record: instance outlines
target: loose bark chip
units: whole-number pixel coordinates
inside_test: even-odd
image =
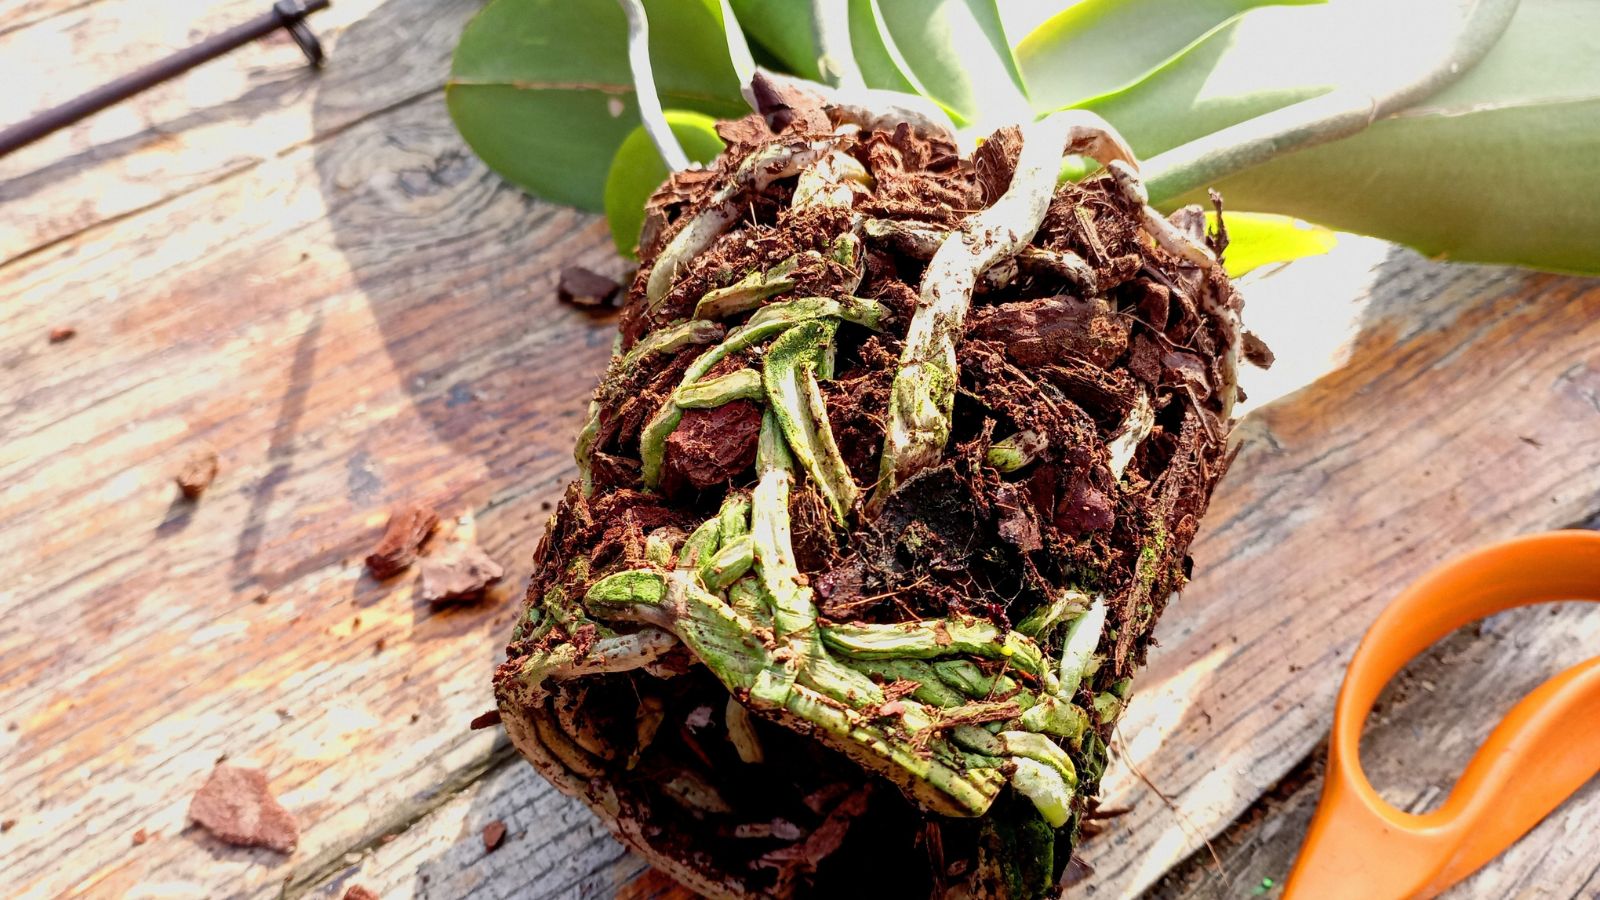
[[[506,837],[507,827],[501,820],[496,820],[483,827],[482,838],[486,852],[493,852],[501,847]]]
[[[298,842],[298,826],[294,818],[271,794],[266,776],[258,769],[219,763],[191,801],[188,817],[219,839],[232,845],[268,848],[285,854],[294,852]]]
[[[1263,369],[1268,369],[1275,361],[1275,355],[1262,339],[1253,332],[1245,331],[1242,336],[1242,352],[1245,359],[1252,364]]]
[[[366,558],[367,567],[374,577],[382,580],[394,577],[409,567],[417,558],[420,549],[439,523],[439,516],[432,508],[412,503],[403,506],[392,512],[383,535],[373,550]]]
[[[475,544],[459,544],[437,555],[425,557],[420,565],[419,592],[423,599],[435,605],[457,602],[475,602],[482,598],[486,588],[498,582],[504,573],[502,567]]]
[[[193,452],[187,459],[175,480],[185,498],[192,500],[198,500],[214,481],[219,471],[219,459],[217,453],[210,449],[201,449]]]
[[[568,266],[560,272],[558,284],[558,297],[560,301],[591,310],[615,308],[615,301],[621,290],[620,283],[608,277],[581,266]]]

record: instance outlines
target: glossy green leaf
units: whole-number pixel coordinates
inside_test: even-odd
[[[1129,86],[1177,56],[1230,19],[1250,9],[1267,5],[1312,4],[1327,0],[1083,0],[1060,11],[1023,37],[1015,49],[1035,110],[1042,113],[1078,103]]]
[[[731,0],[732,8],[746,34],[789,72],[814,81],[821,80],[817,62],[818,55],[814,35],[811,3],[807,0]]]
[[[1236,16],[1134,84],[1077,104],[1102,115],[1121,132],[1140,158],[1147,158],[1218,130],[1290,104],[1328,92],[1364,63],[1341,56],[1339,43],[1319,44],[1316,35],[1341,35],[1342,9],[1326,6],[1264,7]]]
[[[494,0],[470,22],[456,50],[446,100],[456,125],[475,152],[504,177],[546,199],[599,211],[613,153],[639,121],[627,56],[625,18],[616,0]],[[645,0],[651,24],[650,46],[656,84],[663,105],[719,116],[738,116],[744,109],[722,26],[718,0]]]
[[[1031,119],[1024,85],[993,0],[876,0],[888,39],[904,60],[911,78],[925,89],[927,94],[959,116],[962,124],[972,124],[981,131],[1007,123]]]
[[[1587,0],[1524,0],[1504,37],[1478,66],[1438,95],[1351,138],[1293,153],[1224,181],[1219,187],[1233,206],[1305,217],[1336,229],[1365,233],[1407,244],[1431,256],[1471,261],[1512,263],[1566,271],[1600,274],[1600,64],[1577,63],[1600,61],[1600,5]]]
[[[645,202],[665,180],[670,171],[641,125],[636,127],[624,140],[613,157],[604,190],[604,209],[615,245],[625,255],[632,258],[643,226]],[[714,130],[715,119],[698,113],[680,110],[666,110],[665,115],[669,125],[688,157],[695,162],[708,163],[723,151],[724,145]]]
[[[849,0],[849,28],[853,53],[867,87],[927,95],[925,91],[911,77],[909,65],[889,36],[876,0]]]
[[[1337,242],[1336,235],[1328,229],[1287,216],[1249,212],[1227,211],[1224,216],[1230,241],[1224,255],[1225,270],[1232,277],[1238,277],[1259,267],[1329,252]],[[1208,229],[1216,229],[1216,214],[1207,212]]]
[[[996,4],[1005,31],[1011,44],[1014,48],[1031,32],[1065,9],[1084,0],[1001,0]]]

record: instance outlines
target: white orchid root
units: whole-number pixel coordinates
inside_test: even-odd
[[[741,216],[741,199],[749,193],[762,190],[777,179],[796,175],[809,165],[819,159],[837,144],[836,137],[811,140],[781,141],[766,145],[743,162],[730,180],[711,197],[704,208],[694,215],[673,237],[657,256],[647,281],[646,296],[650,309],[656,308],[668,292],[682,265],[705,250]]]
[[[905,480],[938,461],[949,439],[951,414],[957,384],[955,347],[963,332],[967,312],[980,275],[996,263],[1017,255],[1029,244],[1040,225],[1054,195],[1062,154],[1069,151],[1086,153],[1106,165],[1127,166],[1135,160],[1129,147],[1102,118],[1084,111],[1064,111],[1022,128],[1023,144],[1009,188],[991,207],[972,216],[940,245],[923,278],[918,310],[910,325],[890,399],[890,415],[878,483],[868,508],[877,508]]]
[[[849,849],[881,833],[921,860],[929,831],[940,834],[939,872],[962,859],[964,890],[1004,883],[1000,896],[1042,900],[1106,765],[1105,742],[1163,599],[1182,583],[1182,558],[1224,452],[1207,441],[1230,403],[1237,305],[1205,240],[1150,210],[1129,149],[1097,116],[1069,111],[1026,126],[1007,190],[984,210],[933,208],[925,219],[903,215],[905,162],[877,156],[895,126],[873,110],[833,106],[831,133],[789,132],[738,151],[742,163],[706,184],[635,290],[635,343],[615,360],[578,444],[582,489],[569,492],[541,547],[529,604],[495,688],[515,743],[561,789],[585,799],[624,841],[706,896],[790,895],[858,869]],[[1201,377],[1208,405],[1172,386],[1168,319],[1223,350]],[[1108,172],[1093,183],[1060,192],[1055,181],[1063,153],[1091,154]],[[739,442],[748,454],[722,481],[674,482],[695,455],[735,457]],[[929,169],[918,176],[976,189],[970,176]],[[943,141],[936,123],[918,118],[919,140]],[[702,296],[680,296],[690,272]],[[1061,196],[1089,199],[1051,212]]]

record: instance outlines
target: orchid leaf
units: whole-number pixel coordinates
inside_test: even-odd
[[[959,124],[974,125],[981,131],[1030,118],[1026,90],[993,0],[876,0],[888,37],[903,57],[912,80],[923,86],[929,96],[961,118]]]
[[[901,54],[889,35],[877,0],[849,0],[849,28],[853,54],[867,87],[900,91],[906,93],[927,95],[926,91],[914,80],[908,63]]]
[[[612,159],[604,190],[604,209],[616,248],[625,255],[633,259],[644,220],[646,201],[667,178],[669,170],[642,125],[635,127],[623,141]],[[690,161],[708,164],[722,152],[725,146],[714,130],[715,118],[698,113],[682,110],[665,110],[665,118]]]
[[[1230,241],[1223,256],[1225,268],[1230,277],[1239,277],[1259,267],[1329,252],[1337,243],[1336,235],[1328,229],[1287,216],[1249,212],[1229,212],[1223,215]],[[1215,213],[1207,213],[1208,228],[1216,229]]]
[[[1328,45],[1320,44],[1316,36],[1339,35],[1344,9],[1326,6],[1267,6],[1236,16],[1133,84],[1075,104],[1106,117],[1143,160],[1241,121],[1334,90],[1349,71],[1364,63],[1341,57],[1342,42],[1330,37]]]
[[[804,0],[731,0],[732,7],[741,26],[758,47],[783,65],[787,71],[810,80],[819,81],[818,54],[814,34],[811,3]]]
[[[1258,6],[1323,3],[1327,0],[1081,0],[1056,13],[1022,38],[1015,49],[1018,63],[1025,78],[1035,110],[1042,113],[1078,103],[1129,86],[1172,59],[1235,16]]]
[[[479,156],[500,175],[548,200],[600,211],[612,156],[639,121],[631,71],[627,61],[625,17],[615,0],[494,0],[470,22],[457,48],[447,89],[447,105],[458,129]],[[655,83],[663,105],[723,117],[736,117],[745,110],[723,28],[720,4],[714,0],[646,0]]]
[[[1082,0],[1053,0],[1053,2],[1039,2],[1007,0],[996,3],[1006,34],[1015,49],[1025,37],[1063,10]]]
[[[1410,245],[1430,256],[1468,261],[1509,263],[1590,274],[1600,273],[1600,165],[1600,65],[1577,65],[1574,61],[1600,59],[1600,6],[1587,0],[1524,0],[1504,37],[1474,69],[1435,96],[1348,139],[1296,152],[1224,180],[1218,187],[1231,203],[1251,210],[1300,216],[1336,229],[1364,233]]]

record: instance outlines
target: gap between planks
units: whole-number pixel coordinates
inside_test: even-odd
[[[298,864],[285,879],[280,896],[281,900],[295,900],[337,875],[349,865],[350,854],[362,854],[393,840],[480,782],[496,775],[510,765],[524,762],[504,734],[498,734],[489,752],[472,765],[452,771],[448,780],[438,786],[437,792],[422,800],[399,804],[379,817],[366,835],[357,837],[349,846],[328,848],[303,864]]]

